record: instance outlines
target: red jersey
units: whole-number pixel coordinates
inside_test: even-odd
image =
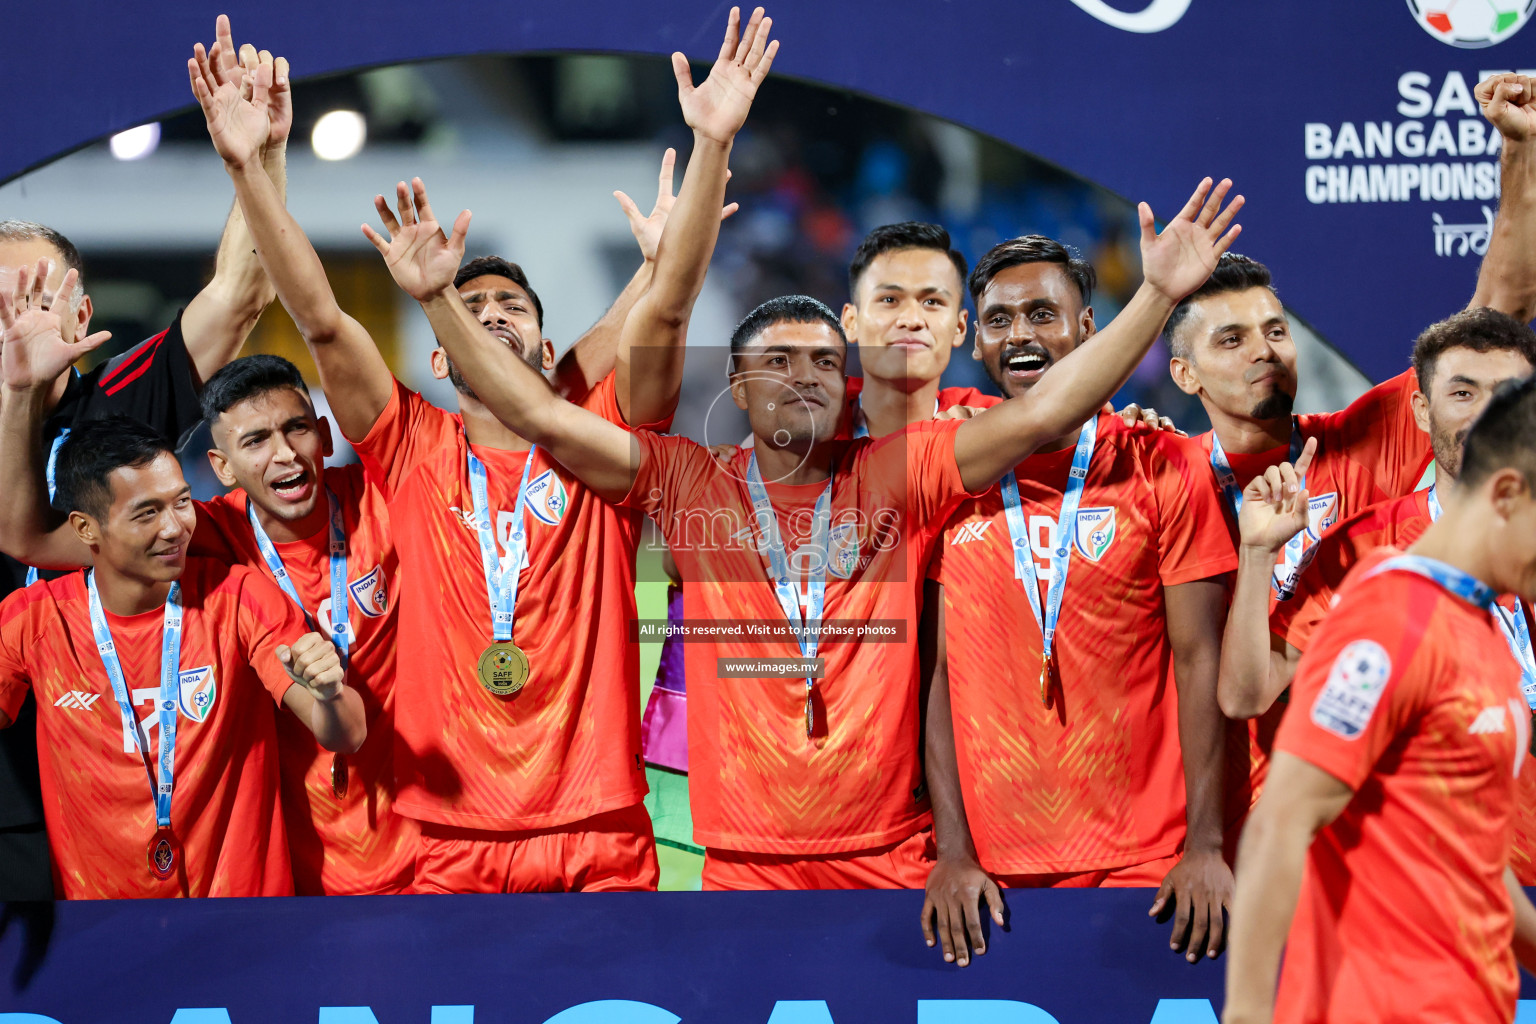
[[[952,387],[938,389],[935,413],[946,411],[957,406],[966,406],[976,408],[990,408],[1004,400],[998,396],[989,394],[972,387]],[[852,439],[863,418],[860,401],[864,378],[860,377],[846,377],[845,413],[839,428],[838,439]]]
[[[981,865],[994,874],[1060,873],[1119,868],[1173,854],[1185,837],[1185,790],[1164,598],[1164,588],[1229,573],[1237,560],[1217,489],[1194,440],[1126,426],[1117,414],[1103,413],[1076,521],[1068,538],[1055,535],[1074,449],[1034,454],[1015,469],[1044,608],[1053,548],[1070,544],[1072,551],[1054,649],[1061,685],[1057,708],[1046,710],[1039,697],[1042,637],[1014,564],[1010,531],[999,487],[963,503],[949,522],[928,574],[945,585],[947,657],[957,756],[966,810]]]
[[[1337,594],[1348,573],[1371,553],[1383,547],[1406,548],[1418,540],[1431,523],[1427,489],[1378,505],[1339,524],[1317,545],[1316,556],[1299,578],[1294,599],[1276,605],[1271,615],[1271,632],[1303,653],[1310,647],[1315,632],[1338,600]],[[1536,885],[1536,810],[1536,772],[1524,772],[1518,783],[1517,813],[1510,863],[1522,885]],[[1276,725],[1286,705],[1278,702],[1272,712]],[[1513,611],[1514,599],[1506,598],[1499,603]],[[1529,608],[1522,603],[1522,613],[1529,615]],[[1260,753],[1267,765],[1267,749]]]
[[[1370,572],[1379,562],[1373,558],[1354,573],[1302,660],[1276,746],[1338,778],[1357,794],[1336,820],[1318,833],[1310,847],[1295,918],[1290,931],[1274,1018],[1276,1022],[1509,1021],[1514,1017],[1518,982],[1512,942],[1513,916],[1503,878],[1511,837],[1517,781],[1530,738],[1529,715],[1520,687],[1520,671],[1493,616],[1418,574],[1402,571]]]
[[[362,749],[341,759],[348,778],[345,795],[336,797],[331,779],[335,755],[321,747],[307,727],[292,714],[279,713],[277,727],[283,800],[297,895],[351,895],[408,891],[413,873],[418,831],[414,822],[396,813],[393,755],[398,566],[384,491],[368,479],[361,465],[326,468],[323,484],[336,494],[347,536],[348,619],[354,636],[348,652],[347,682],[360,694],[367,715],[368,735]],[[249,523],[247,494],[238,490],[199,505],[200,520],[192,551],[238,562],[272,578]],[[308,539],[273,544],[306,609],[316,614],[318,629],[329,638],[332,625],[328,523]]]
[[[398,812],[414,818],[458,827],[505,831],[550,828],[641,802],[646,789],[639,749],[638,646],[628,642],[628,622],[636,617],[634,557],[642,524],[634,512],[606,504],[542,451],[533,453],[525,512],[529,557],[520,574],[513,635],[531,663],[527,685],[515,696],[499,697],[483,688],[476,671],[481,654],[493,640],[492,616],[467,466],[468,445],[460,417],[441,410],[400,384],[368,436],[354,444],[365,465],[387,487],[401,574],[395,762]],[[507,557],[519,484],[529,452],[474,447],[474,453],[485,465],[500,554]],[[585,397],[583,406],[622,426],[611,374]]]
[[[734,632],[684,642],[689,701],[690,789],[695,836],[706,847],[771,854],[827,854],[871,849],[908,838],[930,822],[919,753],[919,674],[915,631],[924,568],[942,523],[965,493],[953,452],[958,420],[917,424],[888,438],[851,440],[836,447],[823,619],[869,625],[883,632],[822,638],[817,655],[825,660],[825,675],[817,683],[817,730],[806,737],[804,677],[736,678],[723,673],[749,671],[754,659],[801,657],[793,637],[753,637],[752,628],[786,623],[772,584],[745,480],[751,449],[739,449],[723,470],[708,450],[684,438],[640,432],[641,467],[626,503],[645,510],[660,526],[682,573],[685,620]],[[820,556],[812,538],[813,509],[826,486],[766,483],[791,567]]]
[[[280,702],[291,681],[277,659],[276,646],[292,643],[308,631],[302,615],[275,584],[244,567],[191,556],[182,575],[181,705],[176,741],[172,826],[182,849],[177,873],[164,881],[151,875],[147,858],[157,819],[142,756],[126,730],[92,632],[84,571],[16,591],[0,604],[0,710],[13,717],[30,686],[37,699],[42,788],[57,885],[68,899],[292,895],[293,883],[278,790],[278,765],[272,701]],[[129,617],[105,612],[130,695],[158,764],[158,699],[164,607]]]
[[[1412,414],[1411,396],[1417,388],[1416,375],[1410,370],[1371,389],[1341,412],[1297,415],[1296,423],[1302,439],[1317,438],[1318,446],[1305,482],[1309,495],[1309,526],[1303,534],[1302,566],[1306,565],[1319,538],[1336,523],[1378,503],[1410,493],[1424,475],[1433,456],[1428,435],[1419,429]],[[1264,471],[1291,459],[1289,443],[1264,452],[1249,454],[1225,453],[1240,490]],[[1209,431],[1197,437],[1209,463],[1213,435]],[[1278,596],[1272,583],[1272,598]]]

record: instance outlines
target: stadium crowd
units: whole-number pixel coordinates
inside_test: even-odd
[[[165,331],[83,375],[71,367],[100,345],[76,247],[50,227],[0,221],[0,543],[19,582],[0,606],[0,724],[9,725],[0,870],[6,899],[640,890],[658,886],[641,741],[681,748],[707,889],[923,888],[925,941],[962,966],[987,946],[983,914],[1003,925],[1005,888],[1147,886],[1175,950],[1194,963],[1229,946],[1227,1020],[1383,1020],[1405,1005],[1430,1019],[1512,1019],[1519,960],[1536,966],[1536,835],[1529,751],[1536,676],[1530,643],[1536,559],[1536,81],[1513,74],[1484,80],[1475,95],[1503,142],[1501,203],[1473,298],[1412,343],[1411,367],[1336,413],[1295,416],[1296,352],[1269,270],[1231,250],[1245,198],[1206,178],[1164,227],[1140,204],[1141,285],[1108,323],[1094,316],[1095,267],[1040,233],[999,242],[970,267],[940,226],[912,221],[873,226],[853,257],[841,314],[806,296],[769,297],[738,324],[721,394],[680,395],[687,328],[720,234],[731,149],[778,49],[769,17],[732,11],[718,60],[701,83],[674,54],[679,103],[694,144],[676,197],[669,158],[651,214],[623,200],[644,258],[609,312],[558,360],[530,277],[499,255],[465,259],[471,214],[439,222],[420,178],[373,199],[378,221],[362,230],[436,333],[431,372],[457,389],[458,413],[437,409],[396,380],[365,328],[338,305],[316,252],[284,206],[292,92],[286,60],[233,41],[227,18],[188,63],[189,82],[237,195],[211,281]],[[675,580],[661,708],[640,709],[634,562],[646,516],[666,540]],[[1174,385],[1203,405],[1213,429],[1189,438],[1150,410],[1105,405],[1160,340]],[[317,418],[299,368],[273,355],[238,356],[250,328],[275,296],[301,329],[332,414]],[[727,397],[752,425],[746,443],[709,448],[666,432],[679,405]],[[175,456],[177,441],[206,420],[222,497],[195,502]],[[994,389],[939,387],[948,360],[968,350]],[[326,468],[334,428],[361,462]],[[856,344],[863,378],[844,373]]]

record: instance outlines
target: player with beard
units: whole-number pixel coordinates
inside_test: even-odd
[[[655,888],[657,868],[638,755],[637,659],[626,632],[632,618],[637,517],[598,500],[574,478],[491,416],[444,349],[433,352],[433,373],[457,387],[460,413],[443,413],[397,383],[364,329],[338,308],[313,249],[267,188],[236,158],[229,166],[264,262],[315,357],[334,416],[386,494],[401,572],[400,629],[396,692],[396,810],[422,824],[414,884],[422,892]],[[740,12],[733,11],[719,62],[698,89],[680,72],[680,102],[695,135],[694,153],[659,247],[651,284],[624,322],[616,370],[588,393],[582,403],[612,424],[663,425],[676,404],[686,320],[718,232],[730,147],[777,49],[760,9],[739,33]],[[398,222],[381,196],[375,201],[392,239],[365,228],[395,275],[451,289],[478,327],[536,372],[554,367],[553,344],[542,336],[542,305],[519,266],[491,256],[461,266],[468,214],[445,239],[419,180],[397,188]]]
[[[731,397],[752,423],[754,447],[738,450],[727,473],[708,450],[687,439],[619,428],[561,399],[484,335],[455,292],[446,288],[418,297],[442,342],[494,414],[516,432],[544,447],[601,496],[646,511],[657,520],[689,581],[687,619],[723,624],[762,623],[770,633],[762,639],[717,634],[685,646],[694,691],[688,730],[695,833],[706,847],[706,888],[916,887],[926,879],[932,856],[920,755],[918,650],[909,640],[881,644],[804,629],[808,621],[915,626],[923,570],[939,530],[959,501],[990,486],[1038,445],[1081,423],[1130,375],[1182,291],[1204,277],[1239,229],[1227,230],[1242,197],[1221,210],[1229,181],[1212,190],[1207,179],[1160,236],[1154,233],[1151,209],[1141,204],[1142,251],[1147,280],[1116,321],[1063,360],[1064,366],[1028,397],[1004,402],[967,420],[918,423],[880,440],[837,438],[845,407],[845,343],[839,321],[824,306],[803,296],[772,300],[748,315],[732,335]]]
[[[1536,600],[1536,378],[1528,377],[1497,390],[1465,438],[1456,479],[1438,487],[1445,511],[1405,553],[1390,548],[1356,566],[1301,660],[1267,784],[1242,835],[1223,1021],[1232,1024],[1256,1022],[1503,1021],[1515,1020],[1520,965],[1536,971],[1536,912],[1509,867],[1512,827],[1531,734],[1521,676],[1494,608],[1501,593]],[[1284,517],[1300,519],[1304,492],[1293,466],[1285,466],[1277,483]]]
[[[1224,712],[1238,719],[1263,715],[1289,687],[1304,652],[1331,609],[1345,577],[1370,552],[1384,546],[1407,548],[1441,515],[1442,495],[1459,476],[1464,439],[1498,387],[1536,372],[1536,332],[1505,314],[1483,308],[1463,311],[1428,328],[1416,342],[1412,363],[1420,388],[1412,398],[1416,420],[1430,438],[1437,465],[1437,485],[1380,504],[1341,522],[1318,542],[1313,559],[1299,577],[1293,600],[1271,606],[1268,573],[1279,550],[1305,526],[1299,512],[1307,493],[1288,493],[1280,486],[1284,465],[1254,479],[1245,491],[1241,516],[1239,568],[1225,635],[1219,691]],[[1531,609],[1516,598],[1505,598],[1496,611],[1526,674],[1527,700],[1536,700],[1536,668],[1531,655]],[[1536,842],[1530,814],[1516,816],[1516,835],[1510,863],[1523,884],[1536,884]],[[1521,783],[1522,807],[1536,799],[1536,775]],[[1305,465],[1291,473],[1305,478]]]
[[[1007,887],[1159,886],[1151,913],[1173,912],[1172,946],[1192,960],[1219,954],[1233,877],[1223,857],[1226,724],[1215,701],[1226,575],[1237,566],[1217,493],[1195,442],[1175,434],[1131,429],[1115,414],[1103,411],[1044,442],[990,491],[962,503],[948,524],[929,570],[921,645],[932,654],[925,742],[939,856],[921,920],[928,943],[942,943],[946,960],[969,963],[968,943],[984,953],[978,895],[1001,925],[1001,898],[990,874]],[[969,281],[977,312],[976,355],[1003,394],[1023,401],[1063,371],[1055,367],[1095,336],[1092,267],[1052,239],[1035,235],[1002,243],[981,258]]]

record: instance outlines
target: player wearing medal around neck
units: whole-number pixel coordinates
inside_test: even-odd
[[[352,325],[335,337],[351,353],[326,384],[328,399],[362,459],[387,482],[405,589],[402,597],[397,729],[398,809],[423,823],[415,886],[422,892],[655,889],[658,873],[639,748],[638,653],[627,634],[634,615],[634,556],[640,529],[638,515],[606,503],[533,440],[506,427],[491,413],[454,352],[434,352],[434,372],[458,388],[461,415],[446,415],[396,383],[363,332]],[[684,57],[674,57],[684,118],[694,131],[694,146],[682,187],[661,239],[651,283],[624,321],[616,372],[591,389],[581,406],[622,434],[626,424],[665,427],[677,402],[687,322],[718,233],[730,148],[778,48],[760,8],[744,26],[733,8],[719,58],[706,81],[694,88]],[[554,364],[552,344],[541,338],[542,309],[519,268],[498,259],[481,259],[459,270],[469,218],[465,212],[445,239],[419,180],[398,189],[398,221],[380,196],[376,204],[391,238],[365,227],[400,286],[419,299],[448,294],[481,339],[534,377]]]
[[[1443,495],[1460,475],[1463,445],[1469,431],[1500,385],[1536,373],[1536,331],[1505,314],[1481,308],[1465,310],[1426,329],[1414,346],[1413,367],[1419,386],[1412,399],[1417,422],[1430,439],[1436,460],[1436,486],[1379,504],[1341,522],[1318,542],[1314,556],[1298,578],[1293,599],[1271,606],[1268,583],[1276,552],[1305,526],[1299,511],[1305,501],[1284,492],[1282,478],[1305,478],[1306,467],[1275,466],[1248,484],[1239,520],[1240,542],[1239,567],[1223,645],[1219,693],[1225,713],[1237,719],[1264,715],[1291,683],[1303,654],[1332,607],[1346,575],[1371,552],[1383,546],[1407,548],[1440,516]],[[1536,700],[1536,666],[1531,653],[1531,609],[1528,603],[1506,595],[1494,609],[1524,670],[1527,701]],[[1522,884],[1536,884],[1536,813],[1517,813],[1511,865]],[[1536,772],[1521,777],[1519,807],[1536,808]],[[1302,456],[1306,460],[1315,442],[1310,441]]]
[[[262,691],[291,711],[329,751],[357,751],[367,735],[363,699],[346,683],[338,653],[276,585],[254,570],[188,554],[197,519],[189,488],[167,440],[127,417],[110,417],[78,427],[60,449],[57,463],[58,503],[96,566],[19,591],[0,603],[0,725],[9,725],[29,688],[38,698],[43,791],[57,878],[65,898],[288,895],[294,888],[280,806],[276,734]],[[42,309],[42,295],[24,271],[14,294],[0,293],[0,424],[7,439],[39,436],[50,385],[60,371],[106,339],[104,334],[65,343],[59,309]]]
[[[1444,512],[1404,554],[1390,549],[1361,562],[1341,587],[1337,604],[1318,627],[1299,665],[1267,782],[1241,837],[1223,1020],[1229,1024],[1257,1022],[1508,1021],[1515,1019],[1519,964],[1536,971],[1536,912],[1508,865],[1522,766],[1527,771],[1530,720],[1518,665],[1492,607],[1500,594],[1536,600],[1536,377],[1500,388],[1466,436],[1456,479],[1437,488]],[[1279,480],[1280,515],[1300,517],[1305,491],[1291,466]]]
[[[1175,916],[1172,945],[1192,961],[1222,948],[1222,909],[1230,897],[1233,878],[1223,857],[1226,724],[1215,697],[1226,580],[1237,562],[1216,489],[1193,439],[1131,427],[1110,411],[1102,412],[1042,441],[1034,453],[1009,465],[1000,485],[960,504],[946,527],[929,568],[921,645],[932,652],[926,723],[926,761],[939,853],[922,913],[925,938],[963,965],[985,948],[978,912],[979,894],[1002,924],[998,882],[1007,887],[1159,886],[1151,911]],[[1054,240],[1033,234],[999,244],[980,259],[968,282],[977,313],[976,355],[1002,393],[1020,404],[1034,401],[1095,338],[1092,267]]]
[[[1291,415],[1297,385],[1296,350],[1268,269],[1256,261],[1229,253],[1208,282],[1175,309],[1165,328],[1172,377],[1182,391],[1199,396],[1214,429],[1198,437],[1223,488],[1234,527],[1243,490],[1251,480],[1283,462],[1295,463],[1307,438],[1319,441],[1306,483],[1310,496],[1308,527],[1278,554],[1272,597],[1283,602],[1293,593],[1295,576],[1326,529],[1370,506],[1412,492],[1422,478],[1432,454],[1413,413],[1412,397],[1418,386],[1409,370],[1375,387],[1344,410],[1326,414]],[[1502,138],[1500,206],[1469,308],[1490,307],[1528,323],[1536,313],[1536,81],[1516,74],[1486,78],[1474,90],[1483,113]],[[1271,718],[1254,720],[1250,729],[1253,791],[1262,784],[1266,745],[1278,724],[1278,710]]]
[[[709,450],[685,438],[626,431],[557,397],[530,370],[485,338],[459,297],[446,287],[421,299],[440,340],[489,409],[511,429],[547,449],[599,495],[653,515],[689,582],[687,618],[741,630],[739,639],[718,636],[688,644],[690,785],[696,835],[706,847],[706,888],[914,887],[926,880],[929,816],[919,757],[919,672],[912,636],[924,567],[939,527],[965,495],[983,492],[1035,447],[1082,422],[1129,377],[1177,299],[1203,279],[1239,229],[1231,223],[1242,197],[1221,209],[1231,183],[1205,180],[1160,236],[1154,233],[1151,209],[1139,207],[1146,281],[1121,315],[1034,393],[961,421],[923,422],[880,440],[836,438],[844,410],[846,342],[838,319],[816,300],[798,296],[771,300],[747,316],[733,334],[730,396],[749,416],[755,441],[723,471]],[[826,619],[866,628],[895,627],[889,643],[875,635],[795,636],[788,627]]]

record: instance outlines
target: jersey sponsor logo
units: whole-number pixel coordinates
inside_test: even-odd
[[[1468,733],[1472,735],[1502,733],[1506,731],[1505,717],[1506,707],[1496,705],[1482,709],[1468,728]]]
[[[1098,562],[1114,542],[1116,535],[1116,516],[1114,507],[1080,509],[1077,516],[1074,543],[1078,553],[1092,562]]]
[[[956,529],[949,544],[952,546],[981,540],[992,525],[993,520],[980,520],[960,524]]]
[[[356,605],[366,617],[381,617],[388,609],[388,592],[382,573],[382,567],[376,565],[372,570],[359,579],[349,584],[349,590]]]
[[[547,525],[557,525],[561,520],[568,505],[568,496],[563,483],[551,468],[542,473],[529,484],[525,499],[527,508],[535,518]]]
[[[100,693],[90,693],[82,691],[68,691],[54,702],[53,706],[68,710],[88,710],[100,697]]]
[[[1326,683],[1311,707],[1311,719],[1314,724],[1347,740],[1355,739],[1366,727],[1390,678],[1392,668],[1390,656],[1381,645],[1372,640],[1357,640],[1347,645],[1335,659]]]
[[[182,671],[179,676],[179,704],[181,714],[198,723],[205,721],[214,706],[217,695],[216,679],[211,665]]]

